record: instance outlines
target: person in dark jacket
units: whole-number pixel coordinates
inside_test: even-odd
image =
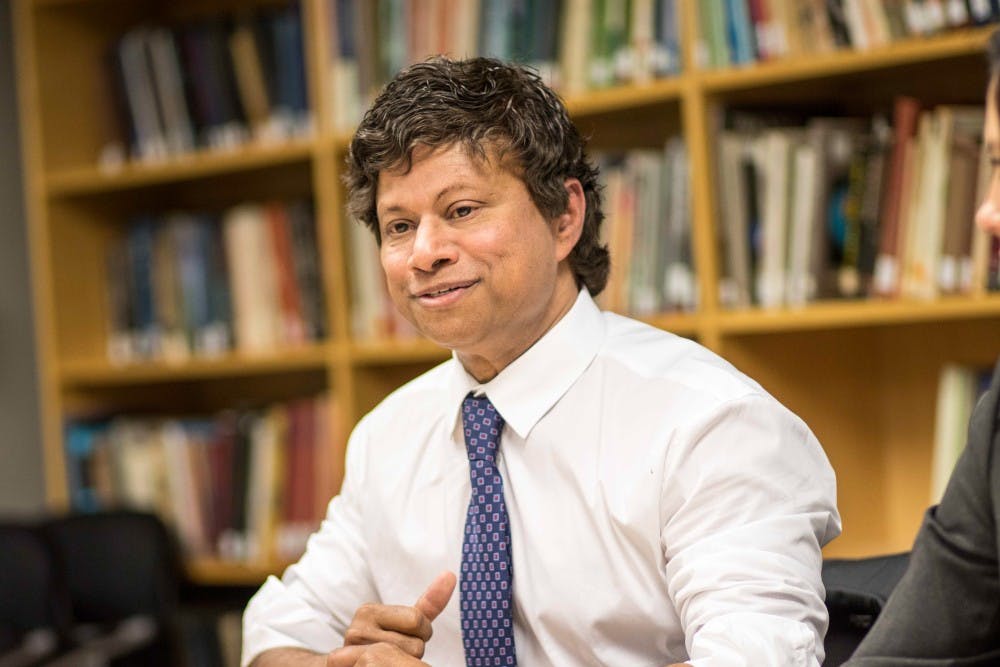
[[[929,509],[913,547],[909,567],[867,636],[847,663],[848,667],[962,667],[1000,665],[1000,533],[1000,366],[998,362],[989,390],[979,399],[970,421],[967,445],[954,470],[940,504]],[[987,93],[984,139],[993,172],[986,196],[975,216],[979,227],[1000,235],[1000,48],[1000,30],[992,35],[989,45],[991,75]]]

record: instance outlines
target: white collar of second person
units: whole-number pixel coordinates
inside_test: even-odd
[[[586,289],[581,289],[571,310],[539,340],[493,379],[486,383],[480,383],[467,373],[453,352],[452,366],[454,370],[450,383],[449,398],[455,406],[455,428],[460,429],[460,409],[462,401],[468,393],[486,394],[504,419],[508,427],[523,439],[527,438],[531,430],[565,393],[590,364],[604,340],[605,328],[603,316]]]

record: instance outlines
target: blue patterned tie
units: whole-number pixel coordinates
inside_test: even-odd
[[[512,618],[512,578],[510,528],[503,493],[503,481],[496,467],[496,456],[504,421],[487,397],[476,398],[471,394],[463,401],[463,422],[466,446],[469,458],[472,490],[467,516],[463,546],[460,589],[462,630],[467,667],[516,666]]]

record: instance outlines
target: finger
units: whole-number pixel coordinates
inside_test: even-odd
[[[381,643],[368,646],[356,663],[357,667],[387,667],[391,665],[400,667],[404,665],[413,667],[422,666],[427,667],[425,663],[400,651],[397,646]]]
[[[422,657],[425,649],[425,641],[431,637],[431,626],[429,621],[421,615],[422,627],[413,632],[398,632],[382,629],[371,630],[363,637],[356,635],[349,637],[345,637],[345,646],[371,646],[377,644],[385,644],[397,647],[403,652],[416,657]],[[352,633],[349,628],[348,634]]]
[[[359,608],[344,637],[346,645],[372,644],[382,640],[382,632],[395,632],[428,640],[431,635],[431,623],[422,611],[413,606],[367,604]]]
[[[366,646],[346,646],[335,650],[327,655],[326,667],[353,667],[365,650]]]
[[[456,586],[457,580],[456,575],[449,571],[444,571],[436,577],[427,589],[417,601],[415,607],[425,615],[431,622],[443,611],[451,597]]]

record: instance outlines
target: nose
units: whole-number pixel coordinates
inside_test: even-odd
[[[975,218],[978,226],[983,229],[991,232],[995,234],[1000,234],[1000,170],[994,169],[985,198],[977,210]]]
[[[426,216],[419,224],[416,231],[409,260],[410,269],[426,272],[432,272],[456,261],[457,257],[457,247],[452,236],[453,231],[446,222],[435,216]]]

